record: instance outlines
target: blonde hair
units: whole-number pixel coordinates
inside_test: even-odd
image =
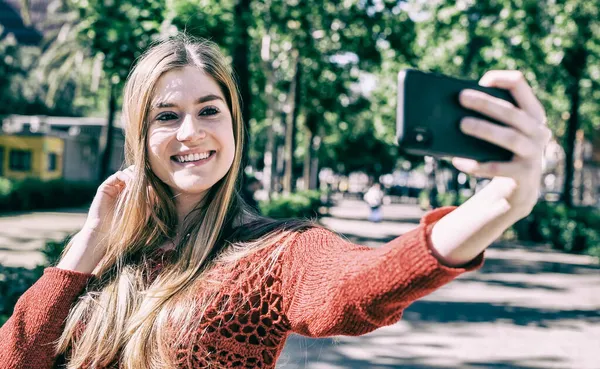
[[[57,344],[57,352],[67,357],[67,368],[102,367],[118,361],[124,369],[142,369],[172,367],[175,359],[170,351],[173,345],[185,342],[187,333],[197,328],[207,308],[214,302],[215,294],[206,293],[204,298],[193,295],[193,291],[222,283],[209,274],[210,269],[220,264],[233,269],[237,261],[253,252],[277,245],[271,254],[260,263],[272,268],[281,250],[290,242],[292,234],[312,225],[306,221],[276,222],[253,214],[239,197],[238,188],[244,141],[244,130],[236,82],[225,58],[214,43],[180,35],[156,44],[142,56],[129,76],[124,92],[123,115],[126,126],[126,163],[135,165],[135,178],[117,202],[109,236],[105,239],[106,255],[94,271],[96,278],[71,310],[64,331]],[[194,208],[182,225],[186,236],[176,246],[176,258],[166,264],[154,280],[148,278],[148,263],[151,255],[165,240],[174,238],[178,222],[172,192],[151,170],[147,155],[148,112],[158,79],[169,71],[186,66],[197,67],[212,77],[221,88],[231,113],[235,143],[235,154],[232,166],[225,176],[211,188],[203,201]],[[180,333],[175,337],[167,328],[174,321]],[[245,236],[232,232],[243,223]]]

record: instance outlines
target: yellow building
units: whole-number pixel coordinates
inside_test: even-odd
[[[64,148],[64,143],[62,138],[42,135],[0,135],[0,177],[5,177],[11,179],[23,179],[28,177],[32,177],[47,180],[62,178],[62,167]]]
[[[44,180],[61,179],[71,182],[94,182],[98,180],[99,169],[101,161],[102,139],[105,134],[106,118],[90,117],[62,117],[9,115],[0,121],[0,176],[12,179],[20,179],[31,177]],[[109,165],[109,173],[115,172],[122,167],[124,160],[124,133],[120,119],[116,118],[112,138],[112,149]]]

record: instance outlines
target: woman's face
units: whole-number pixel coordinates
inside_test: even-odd
[[[189,195],[202,197],[211,187],[226,175],[234,160],[235,148],[232,121],[232,117],[222,92],[215,80],[204,72],[194,67],[186,67],[166,72],[159,80],[156,87],[156,92],[151,101],[151,107],[148,117],[149,129],[147,143],[147,153],[152,170],[157,177],[170,187],[175,195]]]

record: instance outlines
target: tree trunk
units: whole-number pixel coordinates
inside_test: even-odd
[[[109,176],[110,166],[112,156],[113,146],[114,119],[116,114],[117,104],[116,100],[117,88],[112,82],[109,82],[109,92],[108,113],[107,124],[102,129],[102,135],[99,142],[100,162],[98,176],[98,181],[99,183],[103,181]]]
[[[579,122],[580,90],[579,86],[585,64],[585,51],[582,44],[575,50],[573,50],[573,55],[568,59],[566,67],[572,77],[571,83],[568,87],[567,92],[571,103],[569,120],[568,118],[564,145],[565,149],[565,177],[562,198],[565,205],[570,208],[574,206],[573,199],[573,183],[574,175],[575,147],[577,131],[579,127]]]
[[[265,89],[264,93],[267,101],[266,119],[268,123],[267,132],[267,141],[264,158],[263,187],[266,191],[270,199],[273,191],[276,189],[276,180],[279,176],[277,169],[278,156],[277,151],[279,144],[279,136],[281,132],[281,128],[279,118],[275,119],[276,109],[281,109],[278,103],[274,96],[274,87],[276,80],[271,61],[270,46],[271,42],[270,31],[262,39],[261,57],[262,63],[261,65],[266,79]]]
[[[285,139],[285,168],[283,188],[284,192],[289,193],[293,192],[295,189],[295,180],[293,171],[294,163],[295,140],[296,126],[300,103],[301,69],[299,55],[296,59],[295,71],[295,75],[292,82],[291,91],[293,91],[293,100],[291,108],[287,116]]]
[[[280,155],[278,155],[278,151],[281,131],[279,118],[274,117],[275,113],[272,108],[268,108],[267,113],[267,120],[271,123],[268,128],[267,144],[266,145],[264,159],[263,184],[265,190],[271,198],[272,192],[277,190],[278,179],[280,174],[278,169],[281,165]]]
[[[321,136],[318,135],[313,138],[313,145],[312,156],[311,169],[309,187],[310,190],[315,190],[319,188],[319,155],[318,155],[320,147],[321,141]]]
[[[267,140],[264,157],[263,182],[263,187],[269,196],[271,196],[271,192],[273,188],[273,179],[274,175],[273,171],[275,151],[275,134],[273,124],[273,110],[269,107],[267,110],[267,121],[272,123],[269,124],[267,135]]]
[[[477,23],[471,20],[470,20],[468,25],[469,41],[467,48],[467,53],[463,61],[461,68],[461,72],[464,77],[468,77],[473,69],[473,64],[475,57],[479,55],[484,45],[485,47],[485,39],[482,37],[477,35],[476,32]],[[460,205],[460,191],[461,187],[458,179],[460,171],[452,165],[450,165],[451,178],[449,182],[448,191],[454,195],[452,202],[452,205],[456,206]]]
[[[250,6],[251,0],[238,0],[234,10],[237,27],[240,31],[238,35],[233,54],[233,63],[238,79],[238,84],[240,92],[242,116],[244,125],[245,143],[243,150],[242,163],[242,172],[248,162],[248,153],[250,145],[250,130],[249,121],[251,113],[251,95],[250,86],[249,55],[250,41],[248,31],[251,17],[250,10]]]
[[[584,150],[585,142],[584,132],[582,129],[578,129],[576,133],[575,145],[574,154],[574,179],[573,183],[574,189],[574,194],[576,194],[577,204],[580,206],[584,204],[585,190],[584,155]]]
[[[282,122],[282,127],[284,130],[283,137],[276,136],[275,139],[276,144],[275,146],[276,158],[276,162],[275,164],[276,168],[274,180],[275,184],[274,188],[278,193],[283,191],[283,180],[282,180],[285,170],[285,140],[287,128],[283,123],[287,122],[287,114],[282,110],[281,115],[280,122]]]
[[[306,115],[305,129],[306,135],[305,150],[305,154],[303,170],[303,176],[304,188],[307,190],[311,189],[311,174],[313,170],[317,169],[313,167],[313,159],[315,151],[315,148],[318,144],[318,137],[316,136],[318,117],[312,112]]]
[[[306,136],[305,149],[305,153],[303,167],[303,180],[304,190],[309,190],[311,172],[312,150],[313,142],[312,144],[313,138],[313,134],[309,128],[305,129]]]

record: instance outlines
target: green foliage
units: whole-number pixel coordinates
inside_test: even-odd
[[[169,3],[167,14],[171,15],[167,20],[170,24],[192,36],[208,38],[216,43],[226,51],[232,52],[235,43],[234,36],[238,31],[236,28],[234,12],[234,1],[230,0],[218,1],[202,0],[204,1],[192,0],[174,0]],[[223,32],[223,30],[235,30],[234,32]]]
[[[61,180],[44,181],[39,179],[32,178],[18,181],[11,181],[5,178],[0,178],[0,212],[20,211],[66,207],[72,207],[84,205],[91,202],[96,191],[96,185],[82,182],[72,182]]]
[[[33,269],[29,269],[21,267],[8,267],[0,264],[0,326],[11,316],[15,305],[20,296],[28,289],[41,277],[43,270],[43,266],[39,266]]]
[[[60,241],[56,241],[50,240],[46,242],[44,247],[41,251],[45,257],[46,261],[45,265],[49,266],[53,266],[57,264],[61,256],[64,249],[71,237],[70,235],[64,239]]]
[[[302,191],[302,192],[280,195],[272,200],[260,203],[261,213],[265,216],[278,219],[287,218],[313,218],[318,216],[319,207],[321,206],[321,194],[317,191]]]
[[[15,95],[14,97],[12,86],[15,76],[24,73],[20,66],[20,51],[16,40],[12,34],[0,39],[0,101],[3,101],[0,105],[0,116],[4,114],[10,113],[9,108],[11,108],[13,104],[19,102]],[[0,35],[3,34],[4,30],[0,24]]]
[[[540,202],[534,208],[530,215],[512,226],[519,240],[535,242],[550,243],[554,249],[576,253],[586,253],[600,257],[600,210],[593,208],[568,208],[563,204]]]
[[[79,27],[79,37],[81,46],[91,51],[95,55],[101,55],[103,60],[103,68],[112,83],[116,84],[124,82],[130,70],[135,59],[141,55],[158,37],[161,24],[164,19],[165,0],[143,0],[129,1],[121,0],[117,1],[113,0],[106,1],[102,0],[72,0],[79,13],[79,19],[81,23]]]
[[[448,206],[454,206],[457,194],[453,192],[446,192],[444,193],[438,193],[436,197],[437,201],[439,207]],[[430,197],[429,190],[422,190],[419,194],[418,200],[419,206],[423,209],[429,209],[431,205],[430,202]],[[459,193],[458,205],[461,205],[469,199],[469,197]]]
[[[44,268],[55,265],[57,263],[64,248],[70,238],[70,236],[60,241],[47,241],[42,251],[46,259],[43,265],[39,265],[32,269],[20,267],[12,267],[0,265],[0,327],[11,316],[15,305],[20,296],[28,289],[42,276]]]
[[[439,194],[437,196],[437,200],[440,206],[451,206],[455,204],[455,201],[457,196],[458,195],[453,192],[445,192],[447,193]],[[459,193],[458,198],[458,205],[460,205],[467,201],[469,197]]]
[[[8,195],[12,192],[13,188],[13,181],[3,177],[0,177],[0,198],[2,198]]]
[[[251,58],[253,74],[253,137],[257,137],[250,152],[256,161],[262,161],[262,155],[265,151],[267,132],[274,128],[277,132],[278,119],[294,105],[291,88],[295,76],[299,76],[298,121],[298,146],[294,153],[297,160],[312,154],[306,148],[309,143],[307,137],[319,137],[322,143],[316,152],[321,166],[328,166],[345,173],[359,169],[374,176],[393,168],[397,155],[392,145],[392,138],[384,139],[386,135],[380,128],[382,121],[379,106],[383,101],[368,98],[361,91],[360,82],[366,74],[377,73],[383,60],[389,58],[399,61],[413,60],[412,43],[415,38],[413,22],[397,3],[387,2],[381,6],[368,2],[354,0],[342,2],[324,2],[311,0],[302,2],[252,1],[254,25],[251,30],[254,54]],[[266,39],[270,42],[267,49],[271,56],[263,61],[258,53]],[[356,142],[360,139],[361,155],[348,155],[348,150],[356,150]]]
[[[335,136],[335,142],[331,136],[326,137],[326,144],[323,150],[324,156],[322,164],[327,167],[335,168],[338,173],[343,174],[347,174],[357,171],[361,171],[373,176],[378,177],[384,174],[392,172],[396,165],[397,157],[397,149],[396,147],[376,138],[373,127],[369,126],[364,126],[360,127],[353,127],[347,128],[349,132]]]
[[[22,47],[5,38],[0,43],[0,97],[14,113],[24,105],[11,102],[24,100],[17,95],[24,91],[36,112],[50,112],[50,100],[56,100],[53,112],[72,114],[87,111],[82,108],[103,101],[107,90],[96,79],[121,84],[133,62],[158,36],[177,30],[214,39],[233,60],[243,34],[249,34],[250,103],[251,163],[261,168],[270,130],[275,130],[279,146],[283,132],[278,123],[293,111],[292,85],[298,65],[301,72],[298,105],[297,146],[294,153],[298,170],[305,156],[315,154],[321,167],[328,166],[341,173],[360,170],[374,176],[390,171],[400,157],[394,147],[395,96],[397,70],[408,66],[476,79],[490,69],[517,69],[522,70],[547,109],[549,125],[559,140],[565,135],[572,98],[568,91],[577,83],[580,88],[580,125],[592,139],[597,132],[600,110],[600,32],[597,24],[600,8],[597,3],[572,0],[553,2],[496,0],[489,2],[459,2],[444,0],[432,2],[365,1],[361,0],[321,1],[148,0],[138,1],[71,0],[54,4],[48,18],[54,23],[38,66],[31,70],[23,67]],[[32,75],[48,74],[43,83],[29,82],[26,86],[40,85],[37,91],[13,86],[25,72]],[[308,151],[310,137],[319,137],[321,144]],[[373,82],[374,88],[364,89],[364,80]],[[41,98],[48,105],[45,110],[38,106]],[[240,3],[250,4],[240,13]],[[105,73],[93,73],[94,66]],[[270,51],[263,59],[262,51]]]

